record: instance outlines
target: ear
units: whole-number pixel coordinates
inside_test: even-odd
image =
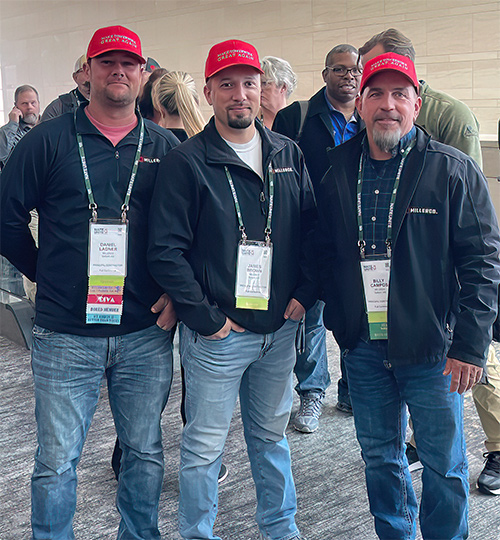
[[[207,81],[207,83],[204,87],[204,94],[207,101],[210,106],[214,105],[213,104],[211,97],[211,91],[209,85],[209,81]]]
[[[355,106],[358,111],[358,112],[362,119],[363,119],[362,106],[362,96],[358,94],[356,98],[355,99]]]
[[[280,89],[280,93],[282,94],[286,94],[287,90],[286,86],[287,85],[283,84]]]
[[[419,114],[422,104],[422,98],[419,96],[418,95],[415,104],[414,122],[416,120]]]
[[[83,69],[85,73],[89,78],[90,76],[90,60],[83,65]]]
[[[322,72],[322,77],[324,82],[326,83],[326,79],[328,72],[328,71],[325,66]]]
[[[72,77],[75,83],[77,83],[76,77],[76,73],[73,73]]]

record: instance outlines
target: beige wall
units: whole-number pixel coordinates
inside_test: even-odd
[[[481,135],[494,135],[500,113],[500,2],[496,0],[284,0],[82,0],[0,0],[0,59],[6,113],[11,106],[13,90],[20,84],[31,83],[39,89],[43,107],[59,94],[72,88],[71,73],[75,59],[84,52],[94,28],[118,23],[128,26],[141,35],[145,54],[154,57],[163,67],[188,71],[194,76],[201,92],[203,64],[209,47],[215,42],[234,37],[251,41],[262,55],[275,55],[288,59],[300,76],[295,98],[306,98],[323,85],[320,74],[326,53],[334,45],[344,42],[359,46],[375,33],[392,26],[401,30],[413,40],[417,53],[417,68],[420,76],[436,88],[450,93],[466,102],[475,112],[481,124]],[[204,108],[207,118],[210,109]]]

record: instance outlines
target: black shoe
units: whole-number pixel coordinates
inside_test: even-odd
[[[218,476],[218,482],[219,484],[225,480],[227,478],[228,474],[228,470],[226,466],[222,463],[221,464],[221,465]]]
[[[408,461],[409,467],[409,473],[414,472],[423,469],[423,465],[420,461],[417,450],[414,446],[407,442],[406,452],[406,456]]]
[[[115,444],[115,446],[113,452],[111,461],[111,465],[115,475],[116,480],[118,480],[120,472],[121,459],[122,455],[122,451],[119,445],[119,441],[117,437]]]
[[[478,490],[483,493],[489,495],[500,495],[500,451],[495,451],[493,452],[487,452],[482,455],[485,457],[485,465],[481,473],[478,478],[477,483]]]
[[[348,402],[341,401],[339,400],[336,405],[337,410],[344,413],[351,415],[353,415],[353,412],[352,407],[350,401]]]

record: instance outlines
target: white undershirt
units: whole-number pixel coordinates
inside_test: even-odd
[[[235,151],[239,158],[253,170],[263,179],[262,149],[262,139],[257,129],[254,136],[248,143],[238,144],[224,139],[227,144]]]

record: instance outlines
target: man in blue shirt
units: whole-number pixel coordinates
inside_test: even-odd
[[[316,190],[329,165],[327,151],[330,147],[338,146],[358,133],[362,123],[355,109],[355,99],[358,92],[361,73],[357,61],[358,50],[347,44],[336,45],[327,55],[322,75],[326,85],[306,102],[295,102],[278,113],[273,125],[273,130],[283,134],[296,141],[303,152],[313,185]],[[296,388],[301,400],[300,409],[292,422],[296,430],[307,433],[313,432],[318,428],[323,399],[330,382],[326,349],[326,335],[322,320],[323,304],[320,300],[307,312],[305,320],[305,350],[297,354],[295,372],[298,382]],[[352,412],[345,377],[339,380],[339,396],[337,408],[345,412]]]

